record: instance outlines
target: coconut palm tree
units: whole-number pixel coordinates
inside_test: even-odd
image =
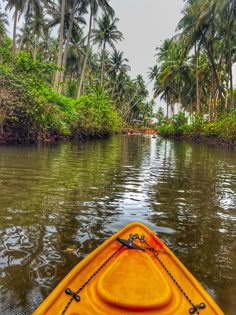
[[[48,5],[48,1],[46,0],[25,0],[21,3],[23,4],[22,10],[21,8],[20,14],[24,14],[24,22],[22,34],[22,37],[18,47],[18,50],[21,50],[24,39],[25,33],[27,29],[29,23],[31,23],[31,20],[34,19],[39,21],[41,18],[43,21],[43,10],[45,5]]]
[[[89,5],[90,10],[89,21],[88,31],[86,48],[86,52],[83,64],[78,91],[78,97],[80,97],[84,80],[85,73],[88,59],[90,51],[90,45],[92,30],[92,24],[95,17],[97,16],[98,10],[100,8],[106,13],[111,16],[114,15],[114,11],[109,4],[107,0],[85,0]]]
[[[148,72],[148,77],[150,81],[154,81],[156,78],[158,74],[159,70],[158,66],[156,65],[152,66],[154,67],[149,67]]]
[[[60,82],[61,84],[63,82],[65,69],[67,60],[67,55],[71,38],[76,36],[77,37],[82,38],[83,32],[79,24],[85,25],[86,23],[85,19],[84,19],[83,15],[87,13],[87,4],[85,1],[73,0],[71,8],[70,16],[69,21],[68,30],[65,42],[65,46],[63,55],[62,64],[62,70],[60,78]],[[59,87],[59,92],[61,92],[62,86],[60,83]]]
[[[127,64],[128,60],[128,59],[123,57],[124,53],[116,50],[114,50],[111,55],[108,66],[109,68],[108,70],[112,78],[113,84],[112,90],[111,97],[113,97],[116,86],[116,82],[118,74],[121,73],[125,73],[130,70],[130,66]]]
[[[1,40],[6,36],[7,32],[7,30],[8,22],[6,13],[2,13],[1,10],[1,6],[0,9],[0,40]]]
[[[46,26],[46,19],[45,19],[41,17],[33,16],[35,17],[30,18],[26,26],[20,29],[21,33],[18,36],[18,40],[21,44],[21,48],[24,48],[31,53],[34,60],[36,59],[40,46],[40,40],[45,36],[47,36],[48,30]]]
[[[227,42],[226,48],[227,64],[227,68],[230,85],[230,108],[233,109],[234,107],[234,102],[233,83],[232,62],[232,52],[233,32],[235,24],[236,14],[236,0],[227,0],[223,1],[220,1],[219,6],[221,13],[222,20],[227,23],[222,23],[222,26],[225,28],[224,33],[226,33],[226,44]]]
[[[105,14],[102,17],[97,20],[96,19],[97,25],[97,29],[93,29],[92,31],[93,35],[92,35],[94,43],[97,44],[99,48],[102,48],[102,52],[106,50],[106,46],[109,45],[114,51],[115,49],[115,43],[122,40],[123,38],[123,34],[119,31],[118,30],[116,25],[119,20],[118,18],[110,17],[109,15]],[[103,58],[101,65],[101,74],[100,83],[101,87],[103,85],[104,73],[104,60]]]
[[[20,17],[20,16],[24,10],[25,6],[25,0],[8,0],[5,8],[6,10],[10,10],[14,9],[13,20],[14,18],[13,29],[13,34],[12,47],[12,51],[14,55],[16,51],[16,35],[17,23]]]
[[[59,32],[59,39],[58,43],[59,43],[58,47],[57,62],[57,64],[56,62],[58,68],[56,71],[54,80],[53,87],[55,90],[58,90],[60,81],[60,70],[62,63],[63,48],[64,36],[64,28],[65,14],[66,0],[62,0],[61,5],[60,25]]]
[[[223,99],[224,91],[222,82],[220,82],[218,74],[218,61],[215,48],[217,40],[219,40],[217,34],[218,27],[221,23],[218,12],[217,7],[219,0],[188,0],[187,4],[185,8],[185,13],[184,17],[180,22],[178,26],[179,31],[181,28],[183,34],[189,34],[188,39],[186,42],[186,51],[190,51],[198,41],[198,49],[194,51],[197,51],[201,48],[205,49],[211,66],[213,83],[214,97],[214,101],[216,104],[216,95],[219,94],[222,104],[224,101]]]
[[[61,65],[58,64],[58,67],[62,69],[58,73],[58,80],[57,84],[58,88],[57,88],[60,93],[62,88],[62,83],[64,79],[64,73],[67,60],[67,55],[69,47],[72,41],[77,42],[81,38],[79,38],[82,34],[81,25],[85,25],[86,23],[84,16],[87,12],[87,5],[86,1],[74,0],[70,0],[65,3],[63,34],[63,48],[61,60]],[[53,28],[61,23],[61,17],[62,11],[61,13],[62,6],[61,8],[61,3],[55,3],[48,8],[47,12],[51,17],[48,24],[48,28]]]

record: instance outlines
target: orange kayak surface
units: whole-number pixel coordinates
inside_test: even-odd
[[[177,314],[182,315],[187,314],[220,315],[224,314],[214,301],[201,285],[184,266],[173,253],[148,227],[141,223],[135,222],[124,227],[101,245],[72,269],[40,306],[36,310],[32,315],[92,315],[145,314],[149,315],[160,314],[164,315]]]

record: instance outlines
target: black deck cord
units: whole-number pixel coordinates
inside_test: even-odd
[[[135,244],[138,247],[133,247],[134,243],[132,241],[132,246],[129,244],[127,244],[122,240],[118,238],[117,241],[121,242],[123,244],[98,268],[82,286],[75,292],[74,292],[69,288],[68,287],[65,291],[66,294],[72,295],[71,299],[70,299],[60,315],[64,315],[66,311],[74,299],[77,302],[81,301],[80,300],[80,296],[76,294],[82,291],[82,290],[96,275],[120,250],[125,246],[131,249],[140,249],[142,248]],[[193,307],[189,309],[189,313],[193,315],[196,311],[198,315],[200,315],[199,309],[203,309],[207,306],[203,303],[202,303],[195,305],[194,304],[171,273],[170,272],[162,261],[159,257],[158,254],[153,247],[149,247],[151,246],[145,241],[147,240],[142,239],[142,243],[143,242],[147,245],[146,249],[150,251],[159,262],[164,269],[188,301],[191,305]]]
[[[198,304],[194,305],[194,304],[180,285],[168,269],[162,261],[153,247],[150,247],[150,246],[145,240],[145,243],[148,247],[146,249],[150,251],[159,262],[164,269],[182,293],[187,300],[191,305],[192,306],[189,310],[190,315],[191,314],[195,314],[193,313],[197,312],[197,315],[200,315],[200,313],[198,309],[202,309],[206,308],[206,305],[203,303]]]
[[[73,291],[69,288],[65,289],[65,293],[71,295],[73,295],[72,296],[66,305],[61,314],[62,315],[64,315],[72,302],[74,300],[77,302],[81,301],[80,300],[80,296],[78,295],[82,290],[97,274],[117,253],[125,246],[123,245],[122,245],[109,257],[108,258],[97,270],[93,273],[87,281],[83,283],[81,287],[75,292]]]

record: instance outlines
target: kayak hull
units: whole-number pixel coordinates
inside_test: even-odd
[[[164,243],[146,226],[138,222],[134,222],[124,227],[101,245],[73,268],[46,299],[36,310],[32,315],[61,315],[65,315],[125,314],[145,314],[149,315],[187,314],[220,315],[224,314],[207,292]]]

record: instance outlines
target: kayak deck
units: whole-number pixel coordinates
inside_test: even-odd
[[[146,226],[137,222],[127,225],[100,246],[78,264],[72,270],[59,284],[32,315],[65,315],[126,314],[145,314],[149,315],[160,314],[191,314],[220,315],[224,314],[206,291],[163,242]]]

